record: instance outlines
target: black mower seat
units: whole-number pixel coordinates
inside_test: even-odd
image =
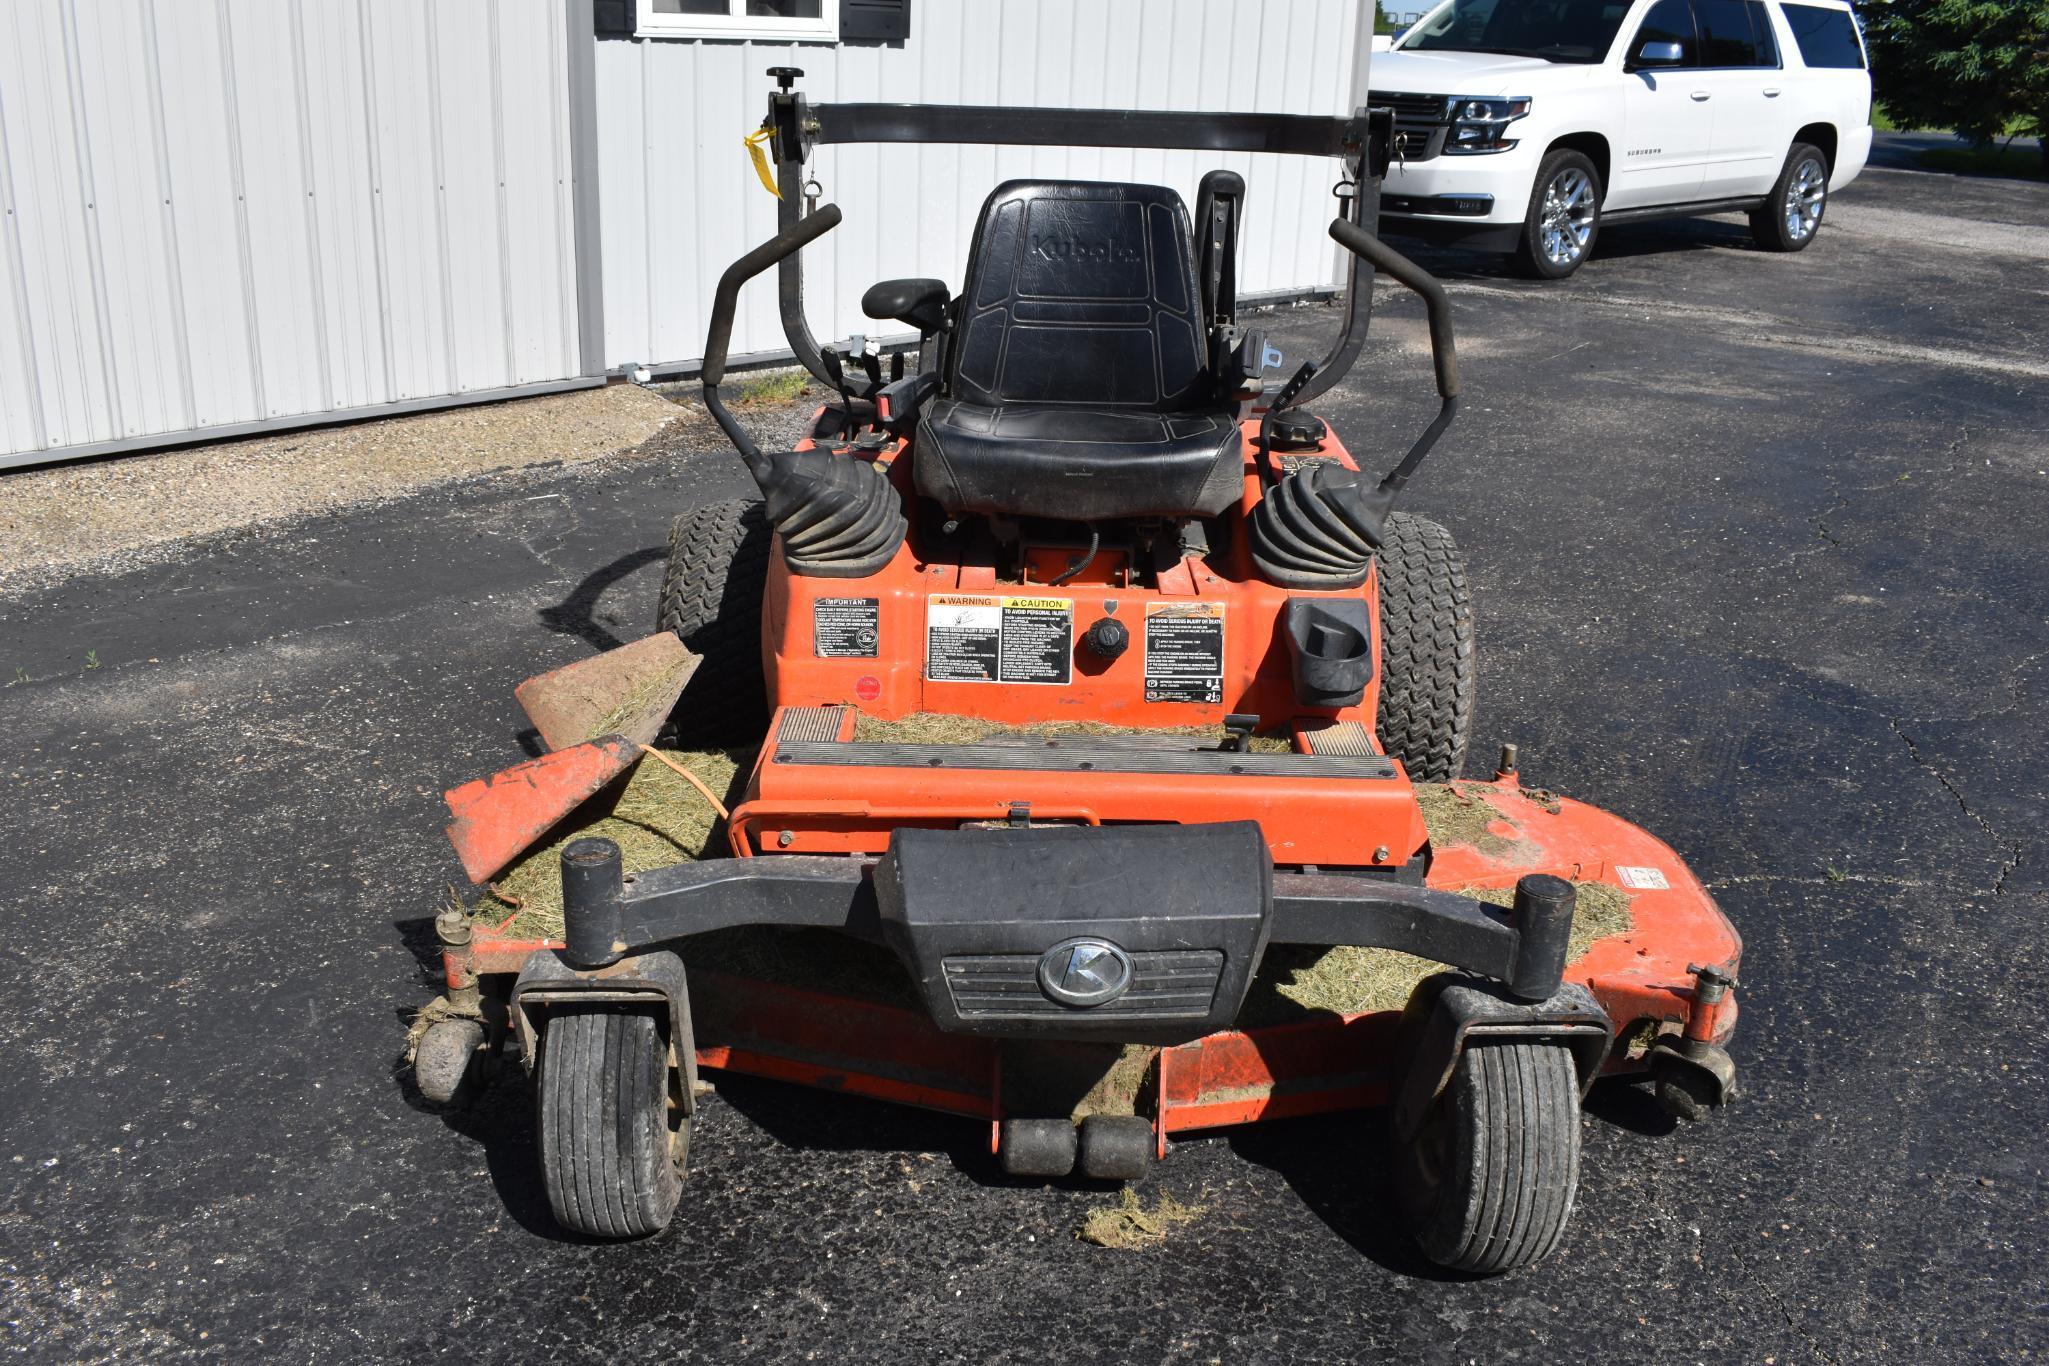
[[[1177,193],[1165,187],[1118,183],[1011,181],[995,189],[980,214],[949,360],[945,397],[928,407],[920,426],[915,471],[918,489],[951,511],[1080,521],[1217,515],[1238,500],[1242,489],[1242,460],[1234,407],[1215,396],[1187,213]]]

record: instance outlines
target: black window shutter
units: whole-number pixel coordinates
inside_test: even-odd
[[[840,0],[840,35],[843,42],[902,45],[908,38],[910,23],[909,14],[910,0]]]

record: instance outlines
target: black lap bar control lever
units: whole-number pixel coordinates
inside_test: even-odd
[[[1401,490],[1457,414],[1460,385],[1449,298],[1440,281],[1361,227],[1341,217],[1330,224],[1330,236],[1362,260],[1421,296],[1427,308],[1436,385],[1441,401],[1440,412],[1399,463],[1376,485],[1334,462],[1316,461],[1272,486],[1250,516],[1249,537],[1254,560],[1263,577],[1284,587],[1330,589],[1358,586],[1365,581],[1374,551],[1381,545],[1387,515]]]
[[[763,494],[765,515],[782,540],[785,560],[792,572],[817,577],[864,577],[877,571],[893,557],[903,542],[907,525],[900,498],[883,471],[870,461],[820,450],[762,452],[720,399],[718,388],[725,371],[739,289],[748,280],[798,252],[840,223],[843,214],[836,205],[828,204],[803,217],[731,264],[718,281],[701,372],[705,406],[737,449]]]

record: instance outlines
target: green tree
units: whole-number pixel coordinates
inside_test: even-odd
[[[1395,32],[1396,26],[1387,14],[1381,0],[1375,0],[1374,13],[1374,26],[1373,33],[1378,34],[1390,34]]]
[[[2049,170],[2049,0],[1878,0],[1864,8],[1866,39],[1872,56],[1875,95],[1898,122],[1949,128],[1982,145],[2013,129],[2043,137],[2044,170]]]

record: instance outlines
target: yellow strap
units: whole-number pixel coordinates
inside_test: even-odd
[[[762,128],[744,138],[743,143],[751,157],[754,168],[765,189],[779,200],[782,198],[769,164],[768,158],[763,143],[773,135],[773,128]]]

